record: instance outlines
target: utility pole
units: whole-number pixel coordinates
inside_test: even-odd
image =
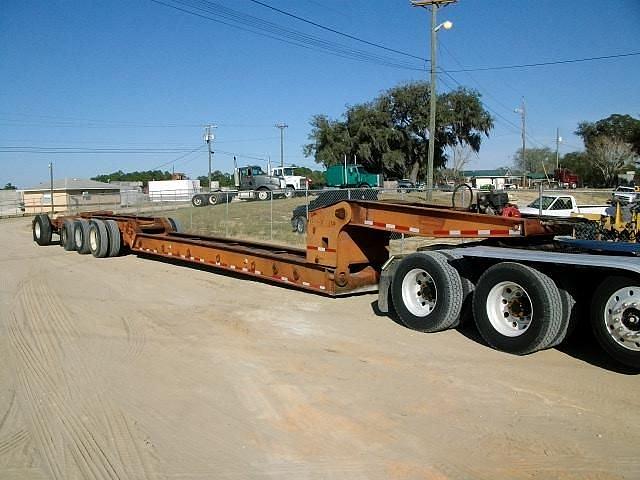
[[[437,33],[440,28],[450,29],[453,25],[449,20],[437,25],[437,12],[439,7],[456,2],[458,0],[411,0],[412,6],[427,8],[431,6],[431,14],[430,43],[431,47],[430,66],[430,97],[429,102],[430,106],[429,125],[429,137],[426,188],[426,200],[432,199],[433,183],[433,172],[435,148],[436,116],[436,105],[437,101],[436,94],[436,50]]]
[[[213,128],[217,128],[217,125],[207,125],[205,128],[205,132],[203,136],[203,140],[207,143],[208,147],[208,175],[209,191],[211,191],[211,184],[212,170],[211,172],[212,164],[212,153],[213,155],[212,147],[212,143],[215,137],[212,131]]]
[[[561,141],[562,143],[562,137],[560,137],[559,132],[559,128],[557,128],[556,133],[556,169],[559,169],[559,145]]]
[[[275,127],[280,129],[280,167],[284,167],[284,129],[289,127],[288,126],[288,125],[283,122],[281,122],[277,124],[276,123]]]
[[[522,97],[521,103],[520,107],[513,110],[521,115],[521,135],[522,147],[521,145],[522,153],[522,164],[526,174],[527,170],[526,157],[525,153],[526,147],[526,110],[524,97]]]
[[[49,162],[48,166],[50,171],[50,186],[51,206],[51,213],[53,216],[54,212],[54,197],[53,176],[53,163]]]

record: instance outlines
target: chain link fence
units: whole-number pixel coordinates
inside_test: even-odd
[[[201,192],[204,201],[199,202],[202,206],[196,206],[191,192],[153,192],[151,196],[137,191],[124,191],[117,195],[69,195],[65,205],[55,205],[56,214],[75,214],[86,211],[108,210],[118,213],[145,216],[170,216],[177,220],[184,231],[195,235],[232,237],[244,240],[264,241],[305,248],[305,234],[309,212],[342,200],[394,201],[422,205],[428,204],[444,207],[466,207],[478,200],[478,195],[486,192],[469,188],[458,189],[454,194],[453,188],[435,189],[428,202],[425,189],[396,188],[378,189],[363,188],[296,191],[292,197],[287,198],[284,191],[266,192],[266,199],[245,200],[238,198],[238,192],[215,192],[215,199],[209,200],[210,193]],[[572,195],[579,205],[604,205],[611,200],[611,190],[557,190],[509,189],[508,201],[519,207],[525,207],[543,196]],[[10,216],[25,214],[19,191],[0,197],[1,215]],[[413,250],[424,243],[425,239],[413,238],[400,234],[392,234],[392,250],[401,252]],[[576,228],[576,234],[584,238],[593,238],[594,225],[586,223]],[[619,239],[621,235],[612,233],[607,239]],[[43,205],[41,211],[48,212],[51,205]],[[440,238],[439,243],[449,240]],[[461,239],[451,239],[457,243]]]

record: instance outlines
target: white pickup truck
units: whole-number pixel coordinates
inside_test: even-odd
[[[523,216],[537,216],[541,214],[544,216],[563,217],[567,217],[583,215],[605,215],[608,205],[578,205],[574,196],[570,195],[556,194],[544,194],[525,207],[519,208],[520,212]],[[542,205],[542,210],[539,209]]]

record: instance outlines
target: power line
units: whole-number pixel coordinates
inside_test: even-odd
[[[155,3],[215,22],[287,43],[349,59],[391,67],[416,71],[424,71],[424,67],[418,67],[414,64],[407,63],[387,56],[383,56],[327,40],[292,29],[281,26],[277,24],[252,15],[242,13],[211,1],[197,0],[149,0]]]
[[[183,159],[204,148],[206,146],[204,145],[200,145],[187,153],[169,161],[161,164],[156,167],[155,167],[150,170],[156,170],[163,167],[168,165],[173,164]]]
[[[272,6],[258,0],[248,0],[254,3],[303,22],[307,23],[316,27],[336,34],[362,43],[382,49],[405,56],[426,62],[430,61],[428,59],[379,44],[365,40],[360,38],[334,29],[288,12]]]
[[[480,71],[502,70],[515,69],[555,65],[564,64],[568,64],[586,62],[601,60],[620,58],[636,56],[640,55],[640,52],[627,52],[627,53],[580,58],[541,62],[533,63],[519,64],[500,66],[475,67],[471,68],[464,68],[456,70],[447,70],[448,73],[456,73]]]

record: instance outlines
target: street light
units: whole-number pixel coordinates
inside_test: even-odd
[[[435,131],[436,109],[436,50],[437,32],[442,28],[448,30],[452,28],[453,24],[450,20],[437,24],[437,11],[440,6],[444,6],[451,3],[455,3],[458,0],[411,0],[411,5],[419,7],[431,7],[431,45],[430,68],[430,105],[429,128],[429,136],[428,155],[426,187],[427,191],[426,196],[427,200],[431,200],[433,188],[433,171],[435,147]]]

